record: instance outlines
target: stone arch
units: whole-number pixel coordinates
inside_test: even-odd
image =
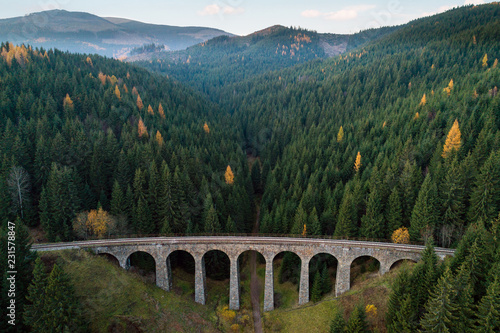
[[[257,273],[257,269],[259,265],[266,264],[266,259],[260,251],[252,249],[249,249],[239,253],[237,257],[237,266],[239,274],[238,281],[239,279],[248,280],[252,281],[253,270]],[[262,289],[259,294],[260,304],[264,294],[264,290]],[[241,286],[238,282],[238,288],[242,291]],[[255,266],[252,264],[255,263]]]
[[[294,285],[299,286],[299,304],[300,302],[300,285],[303,280],[302,276],[304,272],[303,268],[305,261],[303,257],[301,257],[297,251],[285,250],[275,254],[272,258],[271,264],[273,268],[273,274],[276,278],[278,285],[273,287],[273,308],[282,307],[282,306],[289,307],[293,306],[296,301],[291,301],[297,298],[295,297],[284,297],[283,295],[294,293]],[[281,260],[280,266],[277,265],[277,260]]]
[[[205,292],[207,296],[211,288],[217,284],[224,284],[230,287],[231,265],[231,258],[226,252],[217,248],[209,249],[204,252],[201,259],[205,268],[204,270],[205,276],[209,278],[211,283],[207,283],[207,287]]]
[[[379,274],[381,270],[382,261],[376,257],[370,254],[364,254],[359,256],[358,256],[353,259],[350,264],[350,281],[349,283],[352,288],[358,278],[366,273]]]
[[[157,266],[158,262],[155,258],[155,256],[148,252],[141,249],[137,249],[139,250],[131,251],[127,257],[127,268],[130,270],[135,271],[144,277],[145,277],[148,282],[156,283],[157,277]]]
[[[320,276],[319,277],[320,281],[316,282],[321,284],[320,297],[331,292],[331,291],[335,289],[335,280],[339,263],[337,258],[333,254],[326,252],[317,252],[309,261],[309,296],[312,300],[314,284],[317,277],[317,272]],[[324,275],[324,274],[326,274],[326,279]]]
[[[96,254],[99,255],[97,256],[104,258],[110,262],[118,266],[120,266],[120,261],[116,255],[108,252],[101,252]]]
[[[194,294],[195,281],[195,257],[188,251],[181,249],[176,249],[172,251],[164,259],[166,262],[167,269],[169,288],[174,285],[176,290],[182,294]],[[183,281],[180,283],[173,283],[176,281]],[[181,269],[185,274],[181,275]],[[192,291],[189,287],[189,285],[193,287]]]
[[[415,258],[405,257],[406,258],[401,258],[396,260],[392,262],[387,265],[388,269],[387,271],[389,271],[396,267],[405,262],[408,262],[417,263],[417,261]]]

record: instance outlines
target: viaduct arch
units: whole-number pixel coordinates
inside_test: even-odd
[[[220,236],[207,236],[205,237],[164,237],[99,240],[65,243],[41,244],[32,245],[32,249],[38,251],[45,251],[69,249],[90,249],[97,254],[107,254],[115,257],[122,268],[129,269],[129,257],[134,253],[140,251],[150,254],[155,260],[157,286],[167,291],[171,291],[172,283],[172,277],[170,265],[170,254],[176,251],[181,250],[191,254],[195,262],[195,301],[202,304],[206,303],[206,280],[204,254],[212,250],[217,250],[226,254],[230,260],[230,309],[238,310],[240,306],[240,291],[238,258],[243,252],[252,250],[260,253],[265,258],[266,266],[264,298],[264,311],[270,311],[274,309],[274,292],[273,261],[276,255],[282,252],[287,251],[297,254],[301,260],[301,268],[299,288],[299,305],[309,303],[309,262],[315,255],[323,253],[329,254],[338,260],[335,292],[337,296],[350,289],[350,270],[352,262],[357,258],[364,256],[371,256],[380,262],[380,275],[388,272],[393,264],[404,259],[415,261],[420,260],[424,246],[386,243],[340,240],[301,238]],[[436,253],[442,260],[446,256],[454,255],[454,249],[435,248]]]

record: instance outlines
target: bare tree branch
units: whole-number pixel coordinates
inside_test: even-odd
[[[12,199],[12,209],[14,213],[18,213],[20,210],[21,218],[24,218],[24,208],[28,200],[30,192],[30,178],[28,173],[23,167],[17,166],[13,166],[7,178],[7,183]]]

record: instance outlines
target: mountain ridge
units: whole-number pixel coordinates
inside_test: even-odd
[[[118,58],[125,57],[132,48],[151,43],[165,44],[168,50],[179,50],[221,35],[234,36],[229,33],[219,29],[191,26],[182,27],[166,25],[153,24],[122,18],[104,18],[87,12],[74,12],[56,9],[47,11],[33,13],[20,17],[0,19],[0,40],[7,41],[17,44],[23,43],[46,48],[56,48],[67,51],[81,53],[97,53],[101,55]]]

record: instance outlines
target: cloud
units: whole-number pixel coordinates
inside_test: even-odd
[[[242,7],[238,7],[226,6],[222,7],[217,4],[210,4],[212,5],[207,5],[202,11],[198,11],[198,14],[202,16],[210,16],[219,14],[223,14],[230,15],[239,14],[244,12],[244,10]]]
[[[322,15],[320,11],[316,10],[306,10],[301,13],[301,16],[308,18],[313,18],[318,17]]]
[[[464,5],[476,5],[483,4],[486,2],[483,0],[477,0],[473,1],[469,0],[466,0],[464,3]]]
[[[359,5],[355,6],[351,6],[345,7],[338,11],[327,12],[323,13],[317,10],[306,10],[301,13],[302,16],[309,18],[322,17],[327,20],[336,20],[340,21],[345,20],[351,20],[357,17],[359,13],[372,9],[376,7],[375,5]]]

